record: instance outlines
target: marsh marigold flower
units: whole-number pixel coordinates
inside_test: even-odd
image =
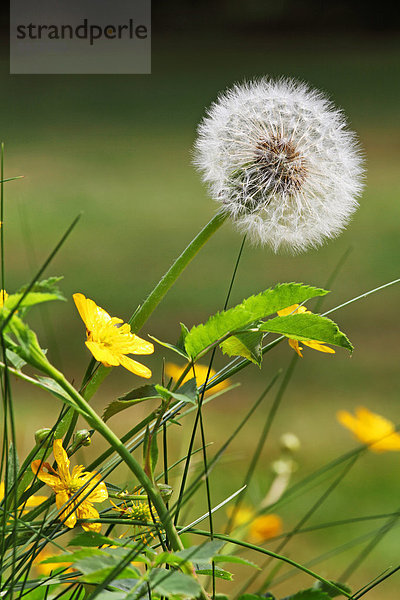
[[[255,516],[254,508],[244,505],[234,512],[234,508],[229,506],[227,513],[230,518],[234,513],[233,529],[238,528],[243,528],[246,532],[246,536],[250,542],[258,544],[265,542],[265,541],[278,535],[282,532],[282,520],[278,515],[274,514]]]
[[[184,371],[184,367],[179,366],[174,363],[167,362],[165,365],[165,373],[168,378],[172,378],[176,382]],[[197,386],[201,386],[205,382],[208,371],[208,366],[199,364],[195,364],[195,370]],[[227,388],[230,384],[229,380],[226,380],[214,386],[208,393],[215,393]],[[193,378],[193,370],[190,370],[181,383],[184,383]],[[210,382],[216,374],[215,370],[211,369],[209,374],[208,381]]]
[[[271,245],[274,251],[285,248],[295,252],[320,245],[325,239],[336,236],[345,226],[358,205],[357,199],[362,189],[362,162],[355,135],[347,130],[344,116],[323,94],[291,79],[262,79],[235,86],[220,96],[210,108],[199,129],[195,150],[195,163],[203,174],[204,181],[209,185],[212,197],[220,203],[222,210],[232,218],[242,232],[248,233],[253,241]]]
[[[92,300],[77,292],[73,298],[80,315],[86,326],[87,334],[87,339],[85,343],[96,360],[108,367],[121,365],[136,375],[147,378],[151,377],[151,371],[145,366],[126,356],[128,354],[148,355],[154,352],[153,344],[142,339],[131,332],[131,326],[118,317],[112,317]]]
[[[108,498],[108,494],[105,484],[101,479],[101,474],[85,472],[83,466],[75,466],[70,474],[70,463],[67,454],[62,445],[62,439],[55,439],[53,445],[53,452],[59,471],[54,470],[49,463],[36,460],[32,462],[31,467],[37,478],[47,484],[55,492],[57,508],[60,510],[59,517],[69,529],[75,526],[77,519],[99,519],[99,512],[93,507],[93,503],[101,502]],[[99,532],[101,528],[101,523],[82,523],[83,530]]]
[[[321,352],[328,353],[335,353],[335,350],[324,344],[326,343],[313,340],[307,341],[301,341],[301,343],[310,348]],[[278,316],[285,316],[293,314],[311,313],[311,311],[307,311],[306,307],[295,304],[284,309],[277,311]],[[299,345],[299,341],[294,339],[289,338],[288,341],[289,345],[293,348],[300,357],[303,357],[301,350],[303,350],[303,347]]]
[[[0,292],[0,308],[2,308],[7,299],[9,295],[5,290],[1,289]]]
[[[38,506],[48,499],[46,496],[36,495],[31,495],[22,505],[24,508],[24,514],[30,509],[34,508]],[[0,484],[0,502],[3,500],[5,492],[5,485],[3,481],[1,481]]]
[[[393,423],[384,417],[370,411],[364,407],[358,407],[355,412],[355,416],[344,410],[337,412],[337,420],[345,427],[350,430],[359,441],[370,446],[371,450],[378,453],[388,451],[400,451],[400,434],[395,431],[395,427]]]
[[[275,537],[282,533],[282,520],[277,514],[269,514],[256,517],[251,523],[249,533],[249,538],[253,543],[260,544],[267,540]]]

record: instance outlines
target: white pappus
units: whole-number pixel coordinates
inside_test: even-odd
[[[355,134],[348,130],[344,116],[321,92],[311,89],[305,84],[289,79],[262,79],[235,86],[221,95],[208,111],[207,115],[200,124],[195,149],[195,163],[202,173],[213,197],[232,218],[242,232],[248,233],[253,242],[271,245],[274,251],[285,249],[296,252],[320,245],[325,239],[336,236],[345,226],[358,205],[357,199],[363,187],[363,162]]]

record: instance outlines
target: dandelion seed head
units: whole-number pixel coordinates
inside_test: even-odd
[[[263,79],[235,86],[220,96],[210,108],[207,115],[200,124],[195,149],[195,162],[209,187],[212,197],[220,203],[223,211],[229,214],[242,232],[248,233],[253,242],[271,245],[274,251],[285,248],[295,253],[319,245],[327,238],[335,237],[346,225],[358,205],[357,199],[362,189],[363,171],[361,154],[355,134],[348,130],[344,116],[321,92],[311,89],[305,84],[288,79],[271,80]]]

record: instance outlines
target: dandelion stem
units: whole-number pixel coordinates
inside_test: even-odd
[[[129,321],[133,332],[138,333],[162,299],[188,264],[208,240],[222,225],[227,218],[226,214],[221,213],[217,213],[213,218],[198,234],[175,261],[156,286],[138,310]]]

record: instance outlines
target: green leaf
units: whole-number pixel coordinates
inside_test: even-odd
[[[330,598],[334,598],[340,596],[341,594],[330,586],[325,583],[326,582],[316,581],[311,589],[325,592]],[[336,582],[332,581],[333,584],[340,589],[349,594],[351,594],[351,589],[346,585],[340,582]]]
[[[153,569],[149,575],[149,582],[152,589],[156,592],[167,597],[174,595],[181,595],[187,598],[197,598],[201,591],[201,585],[192,577],[183,573],[176,571],[161,569]]]
[[[31,292],[50,293],[56,295],[61,299],[65,299],[61,291],[58,286],[58,284],[63,278],[63,276],[53,276],[44,280],[36,282],[31,289]],[[23,285],[18,291],[18,293],[24,293],[28,286],[29,285]]]
[[[233,580],[233,574],[228,571],[219,568],[215,568],[214,571],[211,569],[200,569],[196,570],[197,575],[198,574],[211,576],[215,573],[215,577],[229,581]]]
[[[188,360],[188,356],[184,349],[180,348],[179,346],[164,342],[155,337],[151,335],[148,336],[154,341],[162,346],[167,348],[173,351]]]
[[[101,583],[111,574],[115,567],[116,567],[117,563],[114,563],[112,567],[104,568],[84,575],[83,580],[86,583]],[[118,574],[115,579],[132,579],[136,580],[140,578],[140,571],[133,566],[128,566],[121,570]]]
[[[175,553],[175,555],[186,561],[195,562],[210,562],[217,556],[219,551],[225,543],[219,540],[215,540],[210,542],[206,542],[200,545],[190,547]]]
[[[191,379],[183,385],[180,389],[180,393],[173,392],[164,387],[160,385],[155,385],[155,387],[158,392],[160,396],[167,400],[171,397],[178,401],[189,403],[196,404],[197,398],[197,388],[195,379]]]
[[[267,600],[265,599],[271,600],[275,600],[275,597],[271,594],[267,592],[267,594],[261,594],[263,595],[257,594],[247,593],[242,595],[237,599],[239,600]]]
[[[29,292],[23,299],[19,305],[18,304],[23,296],[24,294],[20,293],[9,295],[7,299],[4,304],[5,308],[11,311],[18,305],[18,310],[24,308],[32,307],[32,306],[46,302],[60,300],[67,301],[62,295],[49,293]]]
[[[127,546],[127,544],[117,539],[115,540],[102,535],[96,532],[91,531],[80,533],[76,536],[70,541],[69,540],[68,546],[93,547],[97,547],[103,545]]]
[[[8,323],[6,329],[9,332],[15,337],[17,344],[11,343],[11,350],[21,357],[24,361],[37,368],[46,372],[49,364],[45,355],[39,344],[35,333],[30,329],[28,325],[21,320],[15,313]],[[0,321],[6,317],[8,311],[0,310]]]
[[[247,331],[248,332],[237,334],[236,336],[232,336],[220,344],[220,348],[222,349],[223,353],[229,356],[239,356],[244,357],[260,367],[261,367],[262,357],[262,344],[263,334],[259,332]]]
[[[240,304],[231,309],[219,313],[209,318],[206,323],[193,327],[186,336],[185,343],[185,350],[193,360],[213,345],[231,334],[247,328],[252,324],[280,310],[296,303],[300,304],[311,298],[328,294],[325,290],[297,283],[280,284],[257,295],[247,298]]]
[[[328,318],[323,316],[311,313],[301,313],[278,317],[268,320],[260,326],[260,330],[281,334],[289,338],[301,341],[316,341],[323,342],[345,348],[352,352],[353,347],[345,334],[341,332],[336,324]]]
[[[287,597],[283,600],[329,600],[329,596],[325,592],[313,589],[307,589],[309,590],[304,590],[297,593],[293,595]]]
[[[253,567],[253,568],[260,569],[260,567],[254,563],[238,556],[230,555],[223,555],[217,554],[213,559],[215,563],[227,563],[225,562],[231,563],[235,563]]]
[[[154,474],[158,460],[158,453],[157,433],[155,430],[152,434],[151,438],[150,447],[150,457],[151,473]]]
[[[16,353],[10,349],[6,349],[6,355],[9,362],[15,369],[20,370],[24,367],[23,366],[27,364],[25,360],[24,360]]]
[[[119,397],[118,400],[111,402],[105,409],[102,416],[103,420],[106,421],[116,414],[132,406],[150,399],[160,398],[160,396],[154,385],[146,384],[129,392],[123,396]]]

